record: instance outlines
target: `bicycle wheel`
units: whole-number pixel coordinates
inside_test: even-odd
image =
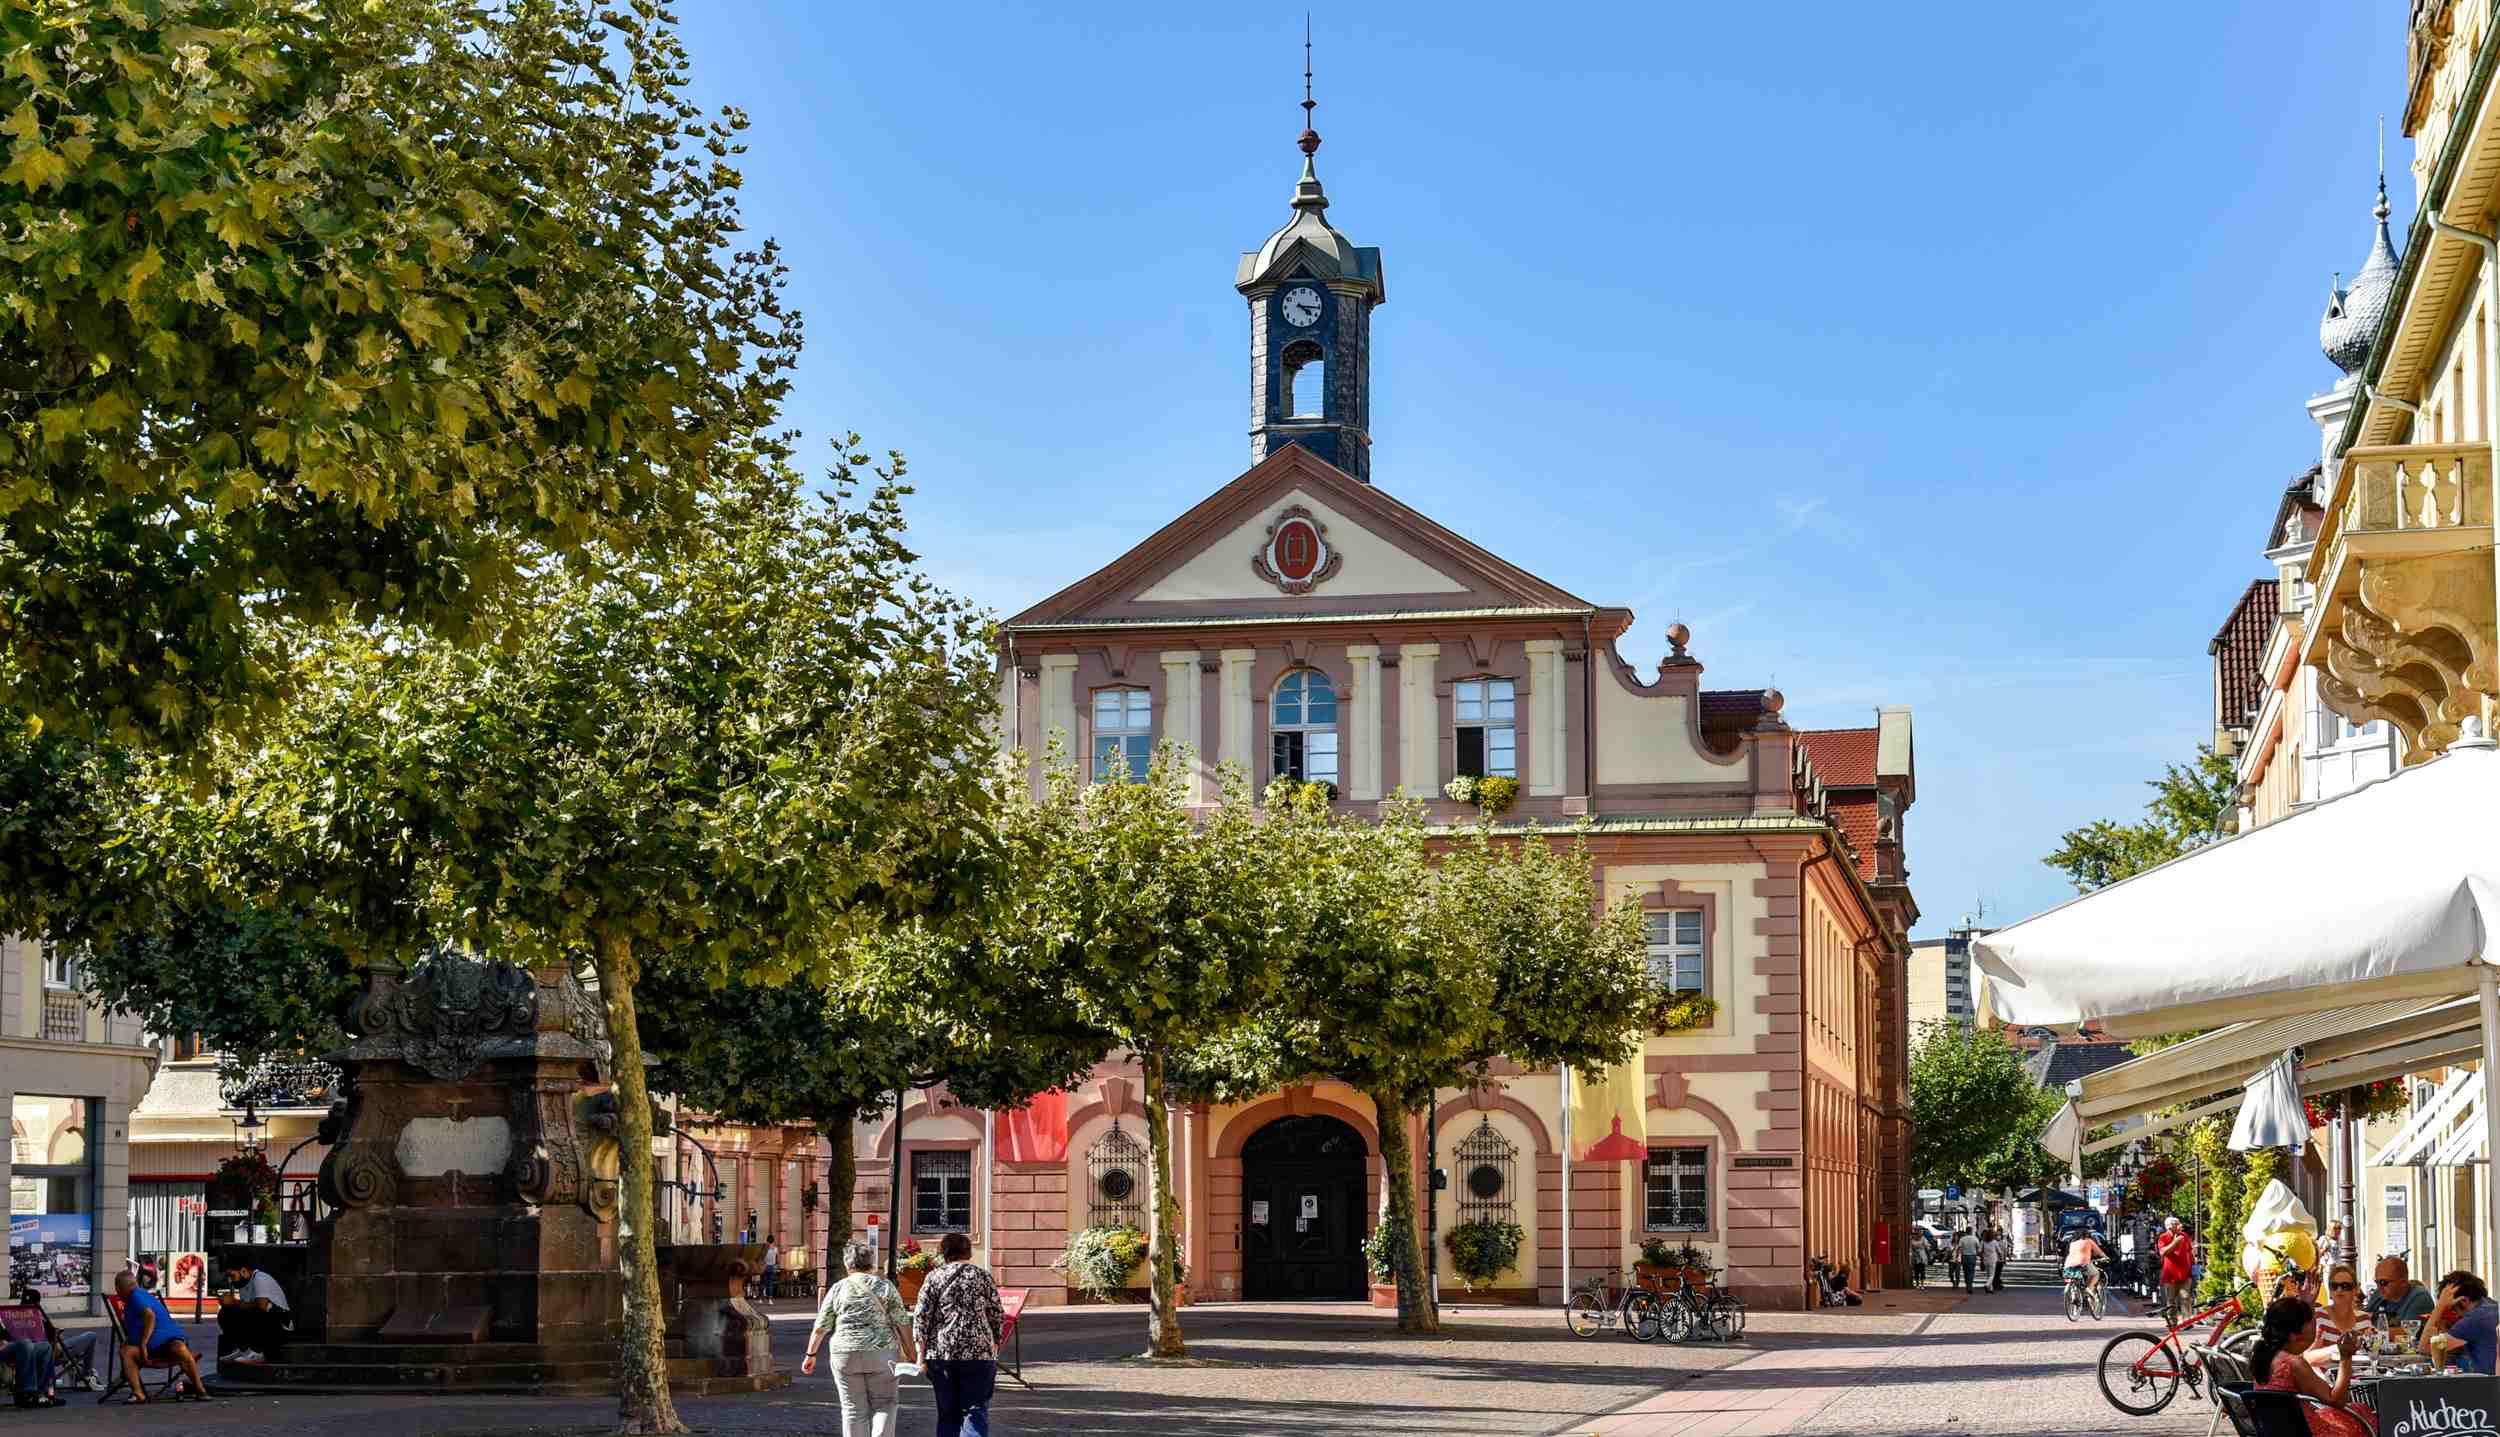
[[[1625,1333],[1637,1342],[1645,1343],[1655,1340],[1664,1328],[1668,1309],[1672,1306],[1654,1292],[1637,1288],[1625,1295],[1621,1309]]]
[[[2105,1398],[2120,1411],[2136,1416],[2152,1415],[2167,1406],[2177,1393],[2186,1359],[2179,1345],[2165,1334],[2146,1331],[2132,1331],[2119,1334],[2103,1347],[2098,1364],[2098,1381]]]
[[[1746,1328],[1747,1311],[1742,1301],[1730,1294],[1721,1293],[1712,1299],[1709,1309],[1710,1321],[1725,1340],[1734,1340],[1741,1337]]]
[[[2076,1284],[2070,1282],[2066,1287],[2063,1296],[2063,1302],[2066,1319],[2071,1323],[2078,1322],[2083,1299]]]
[[[1612,1314],[1603,1299],[1602,1288],[1595,1282],[1583,1285],[1573,1293],[1571,1302],[1566,1311],[1566,1323],[1572,1332],[1584,1338],[1592,1337],[1612,1324]]]
[[[1662,1305],[1661,1318],[1662,1335],[1670,1342],[1679,1344],[1689,1341],[1696,1335],[1698,1326],[1692,1306],[1680,1298]]]

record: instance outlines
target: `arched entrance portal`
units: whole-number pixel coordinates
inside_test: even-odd
[[[1282,1117],[1255,1132],[1241,1148],[1244,1184],[1243,1294],[1249,1300],[1359,1299],[1367,1294],[1367,1278],[1361,1246],[1367,1233],[1367,1145],[1356,1129],[1329,1115]]]

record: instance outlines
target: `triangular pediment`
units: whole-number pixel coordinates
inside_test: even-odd
[[[1238,477],[1107,566],[1009,620],[1010,627],[1069,623],[1414,613],[1508,609],[1589,610],[1589,603],[1508,563],[1378,489],[1356,480],[1300,446],[1288,446]]]

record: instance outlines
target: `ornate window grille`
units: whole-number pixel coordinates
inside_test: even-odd
[[[1495,1129],[1488,1118],[1481,1118],[1478,1128],[1459,1143],[1455,1150],[1459,1186],[1458,1217],[1461,1224],[1481,1220],[1507,1221],[1512,1219],[1517,1146]]]
[[[1088,1227],[1123,1226],[1144,1229],[1147,1215],[1147,1153],[1143,1145],[1126,1133],[1117,1121],[1093,1146],[1088,1157]]]

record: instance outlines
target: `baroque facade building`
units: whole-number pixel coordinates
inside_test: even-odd
[[[1905,1282],[1909,1184],[1907,932],[1914,920],[1902,830],[1916,791],[1911,714],[1885,707],[1862,728],[1800,732],[1774,689],[1709,689],[1682,625],[1653,674],[1638,673],[1615,649],[1635,617],[1528,573],[1376,486],[1369,401],[1375,313],[1386,297],[1381,257],[1331,225],[1308,130],[1290,219],[1235,268],[1249,324],[1252,465],[1117,559],[1009,619],[1001,633],[1001,727],[1036,782],[1053,747],[1095,771],[1138,767],[1159,741],[1193,752],[1195,798],[1215,801],[1218,769],[1336,784],[1339,803],[1360,812],[1395,794],[1427,801],[1436,823],[1474,817],[1444,790],[1459,775],[1515,777],[1520,793],[1506,824],[1584,825],[1601,891],[1646,909],[1654,973],[1717,1000],[1709,1026],[1647,1042],[1648,1160],[1569,1167],[1572,1266],[1577,1273],[1623,1270],[1645,1235],[1700,1245],[1754,1301],[1802,1306],[1811,1256],[1827,1255],[1875,1286]],[[1371,1105],[1343,1084],[1316,1080],[1249,1102],[1181,1110],[1174,1159],[1192,1292],[1215,1299],[1360,1296],[1366,1281],[1359,1250],[1383,1181]],[[991,1161],[982,1117],[931,1093],[860,1131],[858,1210],[882,1213],[904,1183],[905,1237],[967,1229],[1004,1281],[1048,1303],[1066,1295],[1053,1263],[1072,1230],[1145,1219],[1140,1089],[1134,1066],[1112,1062],[1072,1095],[1064,1161]],[[1501,1215],[1529,1234],[1504,1296],[1559,1301],[1564,1285],[1558,1075],[1504,1066],[1484,1087],[1446,1094],[1410,1135],[1453,1170],[1437,1226]]]

